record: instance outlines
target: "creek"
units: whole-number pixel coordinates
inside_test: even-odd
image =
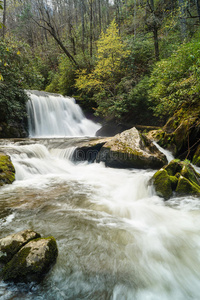
[[[18,231],[31,228],[45,236],[53,235],[57,241],[59,252],[57,262],[41,284],[7,284],[0,280],[0,299],[5,300],[11,299],[44,300],[78,299],[105,300],[199,300],[200,280],[200,198],[190,197],[172,198],[166,202],[155,195],[153,190],[148,186],[148,182],[155,171],[150,170],[122,169],[107,168],[102,164],[83,162],[76,163],[71,160],[72,153],[78,142],[87,139],[95,133],[100,126],[86,119],[78,106],[75,113],[74,108],[75,102],[67,98],[70,108],[64,98],[60,97],[61,109],[58,103],[54,104],[56,96],[41,96],[34,93],[28,109],[30,118],[29,125],[31,138],[25,139],[0,140],[0,148],[10,155],[16,170],[16,181],[12,184],[0,188],[0,238]],[[41,97],[50,99],[48,106],[44,99],[40,102]],[[74,120],[66,121],[67,113]],[[39,106],[43,100],[45,106]],[[59,108],[62,115],[57,114]],[[171,155],[166,153],[171,160]]]

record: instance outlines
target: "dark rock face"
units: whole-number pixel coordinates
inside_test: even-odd
[[[151,132],[147,135],[151,138],[157,141],[162,147],[172,151],[173,155],[178,158],[183,159],[187,158],[195,164],[200,166],[200,108],[200,104],[194,106],[190,105],[190,107],[184,106],[171,117],[163,128],[159,130]]]
[[[185,162],[181,162],[180,160],[174,160],[170,162],[170,163],[160,170],[156,172],[150,181],[150,184],[153,184],[157,195],[163,197],[167,201],[174,193],[178,196],[193,195],[200,195],[200,176],[189,163]]]
[[[40,234],[37,233],[31,230],[26,230],[10,235],[4,238],[0,239],[0,262],[6,263],[6,262],[10,261],[15,254],[26,244],[30,241],[32,240],[40,237]]]
[[[52,236],[47,238],[41,238],[33,240],[28,243],[20,249],[18,253],[14,255],[12,259],[7,263],[2,272],[2,277],[4,281],[25,282],[29,282],[34,281],[38,282],[42,280],[44,276],[55,262],[58,254],[58,251],[55,239]]]
[[[96,132],[96,136],[109,137],[115,136],[115,135],[124,131],[125,130],[129,129],[131,127],[128,127],[122,124],[118,124],[114,122],[110,121],[106,123]]]
[[[1,152],[0,153],[0,186],[1,186],[5,184],[11,184],[15,179],[15,170],[13,165],[11,161],[9,156]]]
[[[106,166],[117,168],[150,168],[155,169],[161,167],[168,162],[164,154],[161,153],[152,142],[143,135],[140,134],[136,128],[132,128],[117,135],[104,144],[101,149],[97,156],[96,161],[99,162],[105,162]]]
[[[200,166],[200,144],[196,150],[195,154],[194,154],[192,163],[198,166],[199,168]]]
[[[4,122],[2,123],[0,123],[0,138],[24,138],[28,137],[28,133],[24,127],[24,125],[17,123],[12,124],[8,124]]]

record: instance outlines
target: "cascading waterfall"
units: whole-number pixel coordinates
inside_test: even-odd
[[[96,132],[101,126],[87,119],[84,115],[79,105],[75,103],[75,99],[68,97],[64,97],[60,95],[52,94],[36,91],[27,91],[30,98],[27,104],[27,108],[29,124],[29,133],[30,137],[54,137],[63,136],[67,137],[74,136],[94,136]]]

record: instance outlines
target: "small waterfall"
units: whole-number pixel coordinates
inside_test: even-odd
[[[60,95],[52,94],[43,92],[35,91],[27,91],[30,98],[27,104],[27,110],[29,122],[29,133],[30,137],[60,137],[67,136],[69,137],[74,136],[78,137],[83,136],[94,136],[96,132],[101,126],[87,119],[84,115],[79,105],[75,103],[75,99],[68,97],[64,97]]]

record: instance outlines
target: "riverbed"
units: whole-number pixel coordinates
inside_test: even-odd
[[[13,233],[29,228],[38,232],[43,236],[53,235],[57,240],[59,252],[57,262],[41,284],[6,284],[0,280],[0,299],[63,299],[160,300],[186,300],[193,299],[199,300],[200,278],[200,199],[193,197],[173,198],[165,203],[162,198],[156,196],[153,190],[148,184],[149,180],[155,171],[151,170],[121,169],[106,168],[103,164],[83,162],[76,163],[71,161],[71,155],[76,144],[81,139],[71,138],[57,139],[0,140],[0,148],[10,155],[16,170],[16,181],[12,184],[0,188],[0,238]]]

